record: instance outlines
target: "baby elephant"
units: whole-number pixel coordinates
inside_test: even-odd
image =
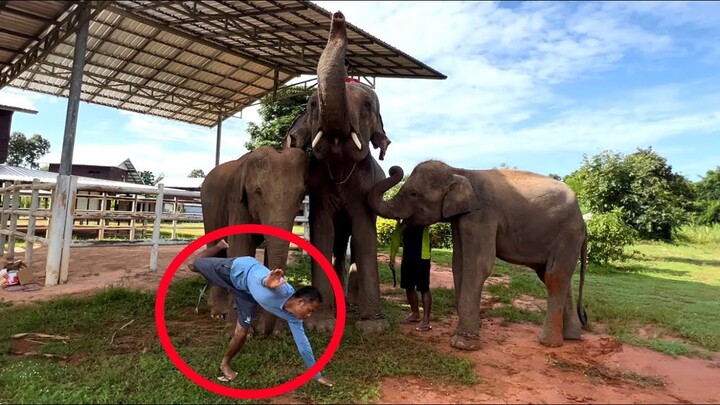
[[[485,280],[491,275],[496,257],[510,263],[527,266],[535,270],[547,288],[547,311],[540,340],[543,345],[554,347],[562,345],[564,339],[579,339],[587,317],[582,305],[582,294],[586,267],[587,245],[587,231],[576,196],[572,190],[564,183],[542,175],[518,170],[467,170],[453,167],[435,159],[418,164],[394,198],[383,202],[383,193],[399,182],[403,176],[402,168],[394,166],[389,171],[390,177],[375,184],[368,197],[370,205],[377,214],[386,218],[401,219],[410,225],[426,226],[438,222],[451,222],[453,235],[453,273],[459,324],[451,341],[452,347],[476,351],[479,347],[480,314],[478,309]],[[577,309],[573,302],[571,282],[579,257],[581,261],[580,281]]]
[[[209,172],[201,186],[201,198],[205,233],[227,226],[239,224],[262,224],[274,226],[291,232],[305,195],[308,169],[308,156],[302,149],[290,149],[278,151],[269,146],[263,146],[245,154],[238,159],[220,164]],[[241,234],[228,236],[229,249],[222,252],[223,256],[255,256],[257,247],[265,240],[265,265],[271,269],[280,268],[285,270],[289,248],[289,241],[273,237],[265,237],[261,234]],[[225,289],[212,286],[209,299],[212,316],[224,318],[232,307],[231,297]],[[269,325],[259,325],[256,330],[263,335],[270,333],[266,328],[273,328]],[[262,318],[269,316],[261,312]]]

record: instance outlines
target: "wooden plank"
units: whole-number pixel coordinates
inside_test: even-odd
[[[25,262],[29,267],[32,263],[33,249],[34,248],[33,243],[37,243],[30,238],[35,238],[36,222],[36,213],[39,203],[39,190],[34,187],[39,183],[39,179],[33,179],[31,201],[29,209],[29,215],[27,229],[27,233],[24,238],[26,242],[25,258]],[[40,239],[43,239],[42,245],[47,245],[47,241],[43,238]]]
[[[151,249],[150,262],[150,269],[153,273],[157,271],[157,267],[158,251],[159,247],[158,243],[160,239],[160,231],[163,207],[163,197],[164,185],[160,183],[159,187],[159,191],[156,198],[155,215],[152,240],[153,242]]]
[[[73,216],[74,214],[76,197],[77,189],[76,191],[78,176],[70,176],[70,184],[67,211],[65,218],[65,230],[63,240],[63,247],[61,259],[60,276],[60,283],[66,284],[69,272],[70,248],[70,242],[72,239],[72,233],[74,221]]]

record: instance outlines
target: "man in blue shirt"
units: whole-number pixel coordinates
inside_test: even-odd
[[[190,270],[199,273],[211,283],[227,289],[235,298],[237,321],[234,333],[220,365],[223,376],[218,378],[224,381],[231,381],[238,375],[230,366],[231,361],[245,343],[248,329],[259,305],[269,312],[287,321],[288,325],[300,354],[309,369],[315,362],[313,351],[304,331],[303,320],[309,318],[322,302],[322,297],[317,289],[311,286],[303,287],[296,291],[283,277],[284,272],[280,269],[270,270],[252,256],[223,258],[215,257],[220,251],[230,247],[225,240],[220,240],[217,244],[201,252],[189,265]],[[331,387],[331,382],[319,373],[314,377],[318,382]]]

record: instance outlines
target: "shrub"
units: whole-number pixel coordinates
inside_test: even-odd
[[[397,221],[392,219],[386,219],[378,216],[376,221],[377,239],[377,243],[378,247],[389,248],[391,243],[391,236],[397,224]]]
[[[720,223],[720,200],[716,200],[712,201],[704,201],[702,205],[703,211],[699,214],[698,222],[703,225],[711,225]]]
[[[431,248],[452,248],[452,231],[450,223],[437,223],[430,226],[430,238]],[[391,236],[396,227],[397,221],[380,217],[378,217],[376,222],[377,238],[378,247],[389,248],[391,243]]]
[[[448,249],[452,248],[453,241],[452,238],[452,229],[450,223],[442,223],[436,223],[430,226],[430,243],[432,248],[443,248]]]
[[[625,247],[633,244],[638,237],[638,232],[626,224],[622,219],[622,213],[621,209],[617,208],[605,213],[596,213],[587,221],[588,237],[588,261],[593,263],[606,264],[612,261],[624,261],[630,256],[625,253]]]

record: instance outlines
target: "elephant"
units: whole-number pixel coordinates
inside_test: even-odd
[[[345,83],[344,63],[348,41],[344,15],[338,11],[332,15],[328,40],[317,66],[317,88],[310,96],[304,112],[293,122],[284,139],[284,148],[309,149],[308,191],[310,206],[309,221],[311,242],[332,264],[341,282],[345,283],[345,252],[351,235],[351,255],[357,271],[351,273],[347,281],[348,291],[347,301],[351,309],[357,308],[357,329],[366,332],[384,332],[390,326],[382,311],[377,260],[376,216],[367,203],[367,194],[374,183],[385,178],[384,172],[369,150],[370,144],[381,149],[381,159],[390,143],[384,129],[378,96],[371,87],[360,83]],[[334,328],[334,300],[325,300],[313,317],[305,322],[310,329],[327,330]],[[329,281],[317,262],[312,262],[312,283],[326,296],[333,296]]]
[[[201,186],[201,202],[204,221],[204,229],[206,233],[229,225],[242,224],[262,224],[274,226],[291,232],[307,190],[308,155],[300,149],[277,150],[269,146],[262,146],[236,159],[220,164],[208,173]],[[221,253],[222,256],[255,256],[257,247],[265,241],[264,264],[272,269],[286,267],[289,249],[289,241],[273,237],[266,237],[261,234],[236,234],[228,237],[229,249]],[[210,292],[209,301],[212,317],[225,318],[232,307],[232,298],[226,289],[213,286]],[[274,316],[261,310],[254,328],[260,335],[268,335],[282,324]],[[218,241],[212,241],[207,248],[215,245]]]
[[[459,324],[450,343],[453,348],[478,351],[480,323],[479,303],[485,280],[492,274],[495,258],[514,264],[526,266],[534,270],[547,289],[547,311],[539,341],[543,346],[556,347],[563,345],[565,339],[580,340],[582,325],[587,323],[587,315],[582,305],[582,299],[587,257],[587,230],[575,193],[564,183],[539,174],[521,170],[468,170],[451,166],[439,160],[427,160],[417,165],[395,196],[387,201],[383,201],[383,194],[403,178],[403,169],[395,165],[389,169],[389,177],[375,184],[368,196],[368,200],[374,212],[385,218],[401,220],[410,225],[429,225],[439,222],[451,222],[453,238],[452,266]],[[578,306],[574,306],[571,281],[579,256],[581,260]]]

